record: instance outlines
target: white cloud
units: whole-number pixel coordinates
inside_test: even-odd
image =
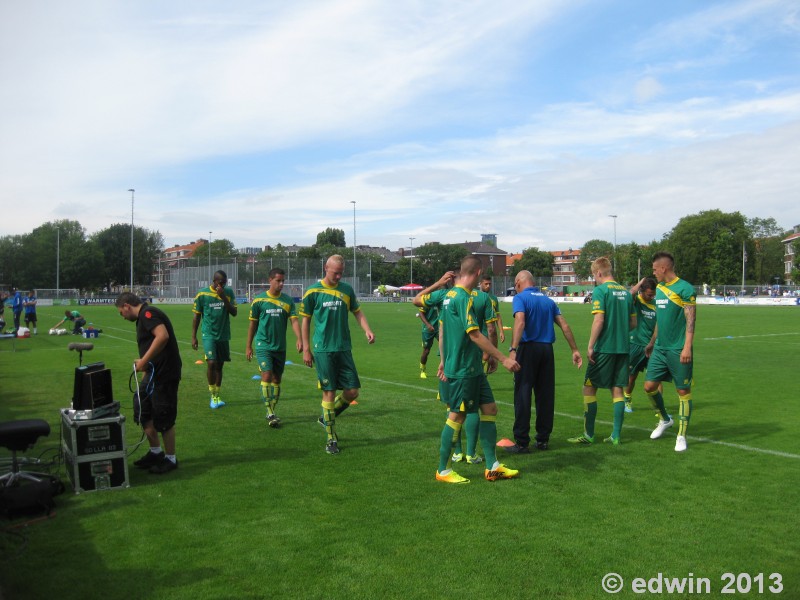
[[[627,30],[644,32],[626,48],[598,45],[604,37],[595,31],[597,63],[589,75],[574,68],[571,44],[587,43],[570,12],[583,5],[601,11],[602,3],[416,2],[397,4],[364,0],[322,2],[241,2],[232,10],[213,3],[83,2],[79,6],[57,2],[3,4],[0,8],[0,183],[0,202],[27,209],[0,224],[0,235],[29,231],[42,222],[58,218],[78,219],[91,231],[130,219],[128,187],[136,187],[136,222],[162,232],[170,245],[206,236],[209,229],[239,245],[310,243],[325,226],[352,231],[352,200],[356,200],[359,242],[399,247],[415,235],[417,243],[474,239],[482,232],[498,232],[502,249],[574,247],[593,237],[611,237],[609,214],[618,214],[619,241],[648,241],[670,229],[681,216],[707,208],[760,212],[789,227],[800,219],[792,194],[798,189],[796,136],[800,114],[800,89],[795,62],[777,66],[761,81],[756,68],[737,78],[735,64],[743,52],[776,56],[769,34],[796,35],[796,12],[782,2],[720,2],[668,21],[637,23]],[[277,182],[249,171],[244,179],[229,166],[252,156],[294,172]],[[213,190],[198,189],[191,181],[200,174],[216,183]],[[605,64],[604,53],[631,56],[626,64]],[[545,67],[537,62],[539,54],[559,63]],[[591,87],[571,79],[591,78]],[[711,74],[699,82],[698,70]]]

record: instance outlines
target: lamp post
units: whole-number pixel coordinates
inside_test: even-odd
[[[356,250],[356,201],[350,201],[351,204],[353,204],[353,285],[355,289],[356,296],[358,296],[357,283],[357,273]]]
[[[209,286],[210,286],[213,280],[213,274],[211,268],[211,236],[213,232],[209,230],[208,248],[209,270]]]
[[[60,227],[56,225],[57,235],[57,268],[56,277],[57,297],[60,301]]]
[[[127,191],[131,192],[131,225],[130,248],[130,292],[133,293],[133,250],[134,228],[134,199],[135,189],[130,189]]]
[[[410,283],[413,284],[413,241],[416,237],[409,237],[410,243],[411,243],[410,256]]]
[[[617,245],[616,232],[616,223],[617,215],[615,214],[613,215],[609,215],[610,218],[614,219],[614,254],[612,262],[615,277],[616,275],[616,249]]]

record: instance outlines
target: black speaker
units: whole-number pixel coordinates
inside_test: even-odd
[[[105,368],[104,363],[100,362],[81,366],[75,369],[74,389],[71,407],[75,410],[92,410],[113,403],[113,395],[111,375],[110,369]]]

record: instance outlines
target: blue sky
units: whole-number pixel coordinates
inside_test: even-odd
[[[27,233],[47,220],[78,219],[90,234],[114,223],[131,223],[130,188],[135,188],[135,224],[163,233],[167,246],[209,236],[230,239],[237,247],[311,243],[325,227],[341,227],[352,244],[354,200],[358,243],[398,248],[413,243],[475,241],[484,233],[498,233],[498,247],[515,253],[532,246],[550,250],[578,247],[593,237],[613,241],[615,213],[618,243],[657,240],[683,216],[712,208],[774,219],[787,230],[800,222],[800,2],[771,0],[642,2],[638,1],[423,1],[339,0],[308,2],[241,1],[234,4],[199,1],[47,1],[0,3],[0,199],[4,208],[0,235]]]

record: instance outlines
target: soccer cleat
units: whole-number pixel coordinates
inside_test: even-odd
[[[149,473],[154,474],[164,474],[172,471],[178,469],[177,459],[174,463],[172,460],[167,459],[165,455],[162,455],[161,460],[156,464],[150,467]]]
[[[452,462],[456,463],[461,462],[464,458],[464,454],[462,453],[454,453],[451,458]]]
[[[625,406],[624,411],[627,413],[632,413],[633,411],[632,402],[630,401],[625,401]]]
[[[660,419],[658,424],[650,436],[651,439],[656,439],[660,438],[667,429],[673,426],[674,422],[672,418],[668,414],[668,419],[667,421]]]
[[[135,467],[144,469],[148,469],[153,466],[159,463],[164,457],[164,452],[155,453],[147,451],[149,452],[133,463]]]
[[[280,428],[281,424],[281,420],[277,415],[273,414],[271,415],[267,415],[266,419],[267,419],[269,427],[274,428]]]
[[[617,438],[610,436],[604,439],[605,444],[606,443],[610,443],[614,445],[614,446],[618,446],[620,444],[620,440],[617,436]]]
[[[678,452],[684,452],[687,448],[687,444],[685,436],[678,435],[676,440],[675,451]]]
[[[549,449],[549,442],[547,441],[537,441],[536,444],[536,449],[544,451]]]
[[[446,475],[442,475],[437,470],[436,477],[436,481],[441,481],[446,483],[459,484],[464,484],[469,483],[470,480],[459,475],[452,470]]]
[[[567,442],[575,444],[583,444],[588,445],[594,443],[594,437],[591,437],[584,433],[578,437],[568,438]]]
[[[426,375],[425,371],[421,371],[420,374],[420,378],[423,379],[427,379],[427,373]]]
[[[332,455],[337,454],[340,452],[337,441],[332,439],[327,442],[325,449],[327,453]]]
[[[483,463],[484,459],[479,455],[473,455],[475,456],[466,455],[466,462],[469,464],[478,464]]]
[[[211,409],[215,409],[219,407],[219,404],[216,398],[214,397],[212,397],[209,405]]]
[[[511,469],[501,464],[497,468],[492,470],[488,469],[485,470],[485,478],[489,481],[494,481],[498,479],[509,479],[517,477],[520,471]]]

